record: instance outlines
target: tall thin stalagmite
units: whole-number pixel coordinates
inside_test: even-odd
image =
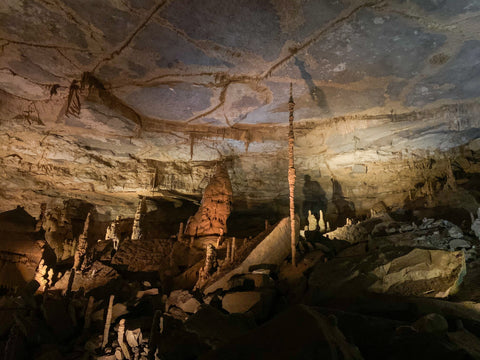
[[[114,295],[110,295],[109,303],[105,322],[104,333],[102,343],[102,350],[105,348],[108,342],[108,338],[111,324],[112,316],[112,311],[114,299]]]
[[[296,267],[296,246],[295,221],[294,194],[295,182],[296,174],[294,166],[294,130],[293,126],[294,116],[294,108],[295,104],[293,99],[292,84],[290,82],[289,114],[289,129],[288,140],[289,146],[288,150],[289,162],[288,174],[289,190],[290,212],[291,238],[291,245],[292,265]]]
[[[94,305],[94,297],[90,295],[89,300],[86,309],[85,313],[84,324],[84,329],[87,330],[90,328],[91,320],[91,315],[93,311]]]
[[[74,265],[73,267],[75,271],[79,270],[86,254],[88,245],[88,233],[90,224],[91,212],[89,212],[85,221],[83,233],[80,235],[78,244],[74,256]]]

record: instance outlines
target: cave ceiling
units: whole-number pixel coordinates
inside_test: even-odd
[[[361,178],[369,171],[373,175],[380,164],[401,164],[393,173],[405,168],[404,159],[448,151],[466,145],[478,150],[480,79],[480,2],[473,0],[316,1],[312,0],[159,1],[119,0],[7,0],[0,2],[0,134],[2,210],[37,200],[74,197],[91,201],[112,210],[118,204],[134,204],[137,195],[160,195],[179,199],[183,196],[199,196],[217,160],[228,161],[234,196],[246,204],[283,198],[288,195],[286,154],[289,84],[293,83],[296,129],[296,159],[299,182],[307,173],[327,188],[332,177],[365,185],[363,191],[350,186],[345,195],[365,199],[384,188],[381,184]],[[407,184],[394,185],[403,191]]]

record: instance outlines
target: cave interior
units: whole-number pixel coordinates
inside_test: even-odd
[[[243,359],[480,359],[480,155],[480,2],[476,0],[247,0],[8,0],[0,2],[0,360]]]

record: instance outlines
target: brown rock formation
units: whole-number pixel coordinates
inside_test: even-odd
[[[226,222],[231,211],[232,207],[232,196],[233,192],[228,173],[226,169],[223,165],[219,165],[204,192],[200,207],[195,215],[189,218],[185,232],[186,235],[195,236],[219,235],[223,229],[223,233],[227,233],[227,227]]]

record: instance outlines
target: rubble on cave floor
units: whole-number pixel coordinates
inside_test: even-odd
[[[0,300],[0,348],[5,349],[3,358],[30,359],[168,359],[281,358],[322,356],[333,359],[335,352],[351,359],[388,359],[393,352],[402,358],[428,358],[432,354],[457,358],[475,359],[480,357],[480,313],[476,301],[480,301],[479,268],[475,251],[479,241],[474,230],[442,219],[418,218],[399,219],[398,214],[384,213],[362,221],[349,221],[348,225],[326,233],[326,226],[304,231],[298,243],[297,266],[293,268],[290,257],[290,221],[286,218],[249,238],[234,238],[224,233],[196,238],[178,235],[163,239],[152,238],[137,224],[137,231],[145,235],[134,241],[124,232],[96,243],[90,242],[85,252],[55,261],[55,252],[44,242],[44,258],[31,278],[5,290]],[[18,257],[9,254],[24,251],[23,256],[32,257],[22,241],[1,249],[2,260],[14,267],[19,266]],[[16,229],[18,239],[41,236],[34,226]],[[77,236],[90,237],[91,226],[80,226]],[[119,220],[119,226],[133,232],[132,222]],[[103,246],[119,238],[118,248]],[[81,260],[81,266],[75,269],[73,258]],[[275,339],[276,351],[271,352],[271,339]],[[283,337],[296,328],[294,336]],[[30,246],[39,246],[33,239]]]

